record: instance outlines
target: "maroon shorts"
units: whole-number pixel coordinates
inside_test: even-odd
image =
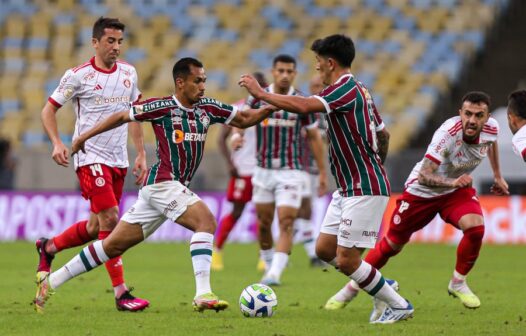
[[[240,177],[231,177],[228,184],[227,191],[227,200],[231,202],[236,202],[247,203],[251,201],[253,188],[252,183],[252,176],[244,176]]]
[[[110,167],[103,164],[95,164],[79,167],[76,172],[78,177],[82,196],[90,201],[90,208],[92,212],[96,213],[119,205],[122,194],[125,176],[127,172],[127,168],[122,168]]]
[[[393,243],[402,245],[408,242],[412,234],[421,229],[431,222],[438,213],[444,221],[458,228],[458,223],[462,216],[469,214],[477,214],[482,216],[482,210],[474,188],[460,188],[450,194],[429,198],[418,197],[404,191],[404,193],[396,200],[396,206],[391,217],[388,231],[386,235]]]

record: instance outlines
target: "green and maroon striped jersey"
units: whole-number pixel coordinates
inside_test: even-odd
[[[158,161],[149,170],[144,185],[148,185],[166,181],[178,181],[185,185],[189,184],[202,159],[207,133],[210,126],[215,123],[223,123],[228,124],[234,117],[237,111],[233,106],[222,103],[210,98],[203,98],[190,109],[182,106],[174,96],[161,98],[153,98],[135,103],[130,110],[130,119],[138,121],[147,121],[151,122],[155,135],[157,148],[156,153]]]
[[[341,195],[347,197],[369,195],[390,195],[390,184],[384,168],[378,155],[376,132],[381,130],[384,126],[371,96],[365,86],[356,80],[350,73],[341,77],[333,84],[327,87],[319,94],[314,96],[322,102],[326,109],[327,133],[329,144],[329,155],[331,170]]]
[[[312,127],[316,125],[316,120],[313,114],[303,116],[282,110],[275,112],[256,126],[256,150],[257,166],[269,169],[303,169],[301,158],[303,149],[301,145],[301,129],[304,127]],[[251,108],[259,108],[262,102],[251,96],[247,99],[246,104]],[[292,86],[287,95],[301,95]],[[266,90],[273,93],[273,83]]]

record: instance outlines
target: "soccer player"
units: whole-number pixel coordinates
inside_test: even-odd
[[[240,218],[246,205],[252,199],[252,184],[251,180],[256,162],[255,152],[256,148],[255,131],[255,127],[251,127],[243,130],[236,129],[234,133],[231,126],[224,126],[219,139],[219,148],[227,164],[230,176],[226,194],[228,201],[232,203],[233,207],[232,211],[226,215],[220,220],[215,237],[211,268],[214,270],[220,270],[224,269],[222,250],[224,244],[239,218]],[[260,72],[256,72],[252,75],[257,79],[259,84],[264,87],[268,85],[265,76]],[[235,105],[243,109],[245,105],[245,98]],[[227,143],[227,139],[230,139],[230,146]],[[233,149],[231,152],[229,147]]]
[[[210,265],[213,242],[213,236],[216,226],[215,218],[204,202],[187,187],[191,181],[203,155],[206,137],[209,127],[216,123],[224,123],[237,127],[246,127],[257,124],[276,109],[268,105],[257,110],[239,111],[234,107],[204,96],[206,77],[202,63],[192,58],[182,58],[175,64],[172,71],[175,87],[175,95],[162,98],[154,98],[135,103],[131,109],[113,114],[77,137],[73,143],[72,152],[84,151],[89,140],[97,135],[132,121],[150,121],[156,136],[158,161],[149,169],[137,201],[123,216],[112,233],[107,237],[89,245],[60,269],[42,278],[36,298],[43,305],[53,291],[67,281],[98,266],[110,259],[121,255],[129,248],[139,243],[148,237],[164,222],[169,219],[195,232],[190,240],[190,250],[196,285],[196,294],[193,301],[194,310],[201,311],[207,309],[222,310],[228,307],[228,302],[219,299],[210,289]]]
[[[49,98],[41,113],[43,126],[53,145],[52,157],[58,165],[68,167],[69,163],[68,149],[61,140],[57,128],[56,113],[68,100],[72,100],[77,118],[73,139],[102,119],[126,108],[140,97],[137,74],[133,66],[118,59],[125,29],[125,25],[115,18],[105,18],[101,17],[93,25],[92,44],[96,55],[86,63],[66,71],[58,87]],[[89,219],[75,223],[63,232],[50,239],[41,238],[35,242],[40,259],[37,271],[37,282],[41,281],[49,274],[53,257],[62,250],[82,245],[96,238],[103,239],[109,235],[118,222],[120,200],[128,165],[127,148],[127,124],[93,138],[86,145],[86,153],[80,153],[74,157],[74,164],[83,197],[89,200],[91,213]],[[145,309],[149,305],[149,301],[132,296],[124,281],[122,259],[118,256],[107,261],[105,265],[113,285],[117,309],[123,311],[136,311]],[[141,126],[137,123],[131,123],[129,129],[137,154],[133,170],[137,184],[142,183],[146,173],[146,160]],[[41,303],[36,300],[35,309],[40,312],[42,308]]]
[[[247,89],[254,97],[287,111],[302,114],[323,112],[328,126],[327,131],[331,169],[338,187],[328,208],[316,245],[317,256],[337,267],[340,271],[358,283],[360,287],[371,295],[389,304],[382,315],[371,323],[391,323],[411,317],[414,311],[413,306],[393,289],[377,269],[361,259],[361,255],[365,248],[374,248],[382,217],[390,195],[390,186],[382,163],[387,153],[388,135],[380,116],[368,91],[350,72],[351,65],[355,55],[354,45],[351,39],[344,35],[336,34],[314,41],[311,47],[316,56],[316,67],[324,84],[328,86],[317,95],[306,97],[276,94],[262,89],[250,75],[243,75],[238,83]]]
[[[508,98],[508,103],[507,112],[509,128],[514,135],[512,139],[512,144],[514,152],[526,162],[526,90],[518,90],[511,93]]]
[[[297,216],[301,201],[301,196],[303,181],[303,174],[301,160],[301,130],[304,128],[312,148],[315,159],[320,171],[320,189],[326,189],[326,180],[324,162],[322,157],[323,145],[314,115],[299,116],[284,109],[274,113],[256,127],[257,148],[256,153],[257,163],[252,180],[254,190],[252,200],[255,205],[258,221],[260,252],[260,257],[264,261],[266,270],[261,282],[267,285],[280,285],[280,278],[287,264],[293,241],[293,223]],[[264,91],[280,93],[289,96],[300,96],[299,92],[292,86],[296,73],[296,60],[288,55],[279,55],[274,58],[272,70],[273,82]],[[274,251],[271,228],[275,212],[277,212],[279,228],[279,237]],[[247,105],[252,108],[258,107],[263,104],[258,98],[250,96],[247,100]]]
[[[392,214],[387,233],[368,254],[365,260],[376,268],[382,268],[390,258],[398,254],[409,240],[412,234],[424,227],[438,214],[447,222],[463,232],[463,237],[458,245],[456,266],[448,286],[448,292],[453,296],[459,298],[466,308],[478,308],[481,304],[479,299],[468,287],[466,277],[478,258],[484,233],[483,215],[470,174],[488,155],[494,175],[494,184],[490,190],[497,195],[508,194],[508,185],[500,174],[498,155],[497,138],[499,127],[497,121],[489,116],[490,97],[482,92],[469,92],[463,97],[459,115],[446,120],[435,133],[423,159],[415,165],[406,182],[403,194],[397,200],[397,204]],[[327,302],[325,307],[330,310],[341,309],[356,296],[358,286],[351,281]],[[375,307],[376,315],[383,308]]]

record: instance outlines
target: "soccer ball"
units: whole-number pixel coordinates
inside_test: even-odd
[[[244,316],[249,317],[271,317],[274,313],[277,307],[277,297],[274,291],[269,287],[260,283],[247,286],[241,293],[239,300],[240,309]]]

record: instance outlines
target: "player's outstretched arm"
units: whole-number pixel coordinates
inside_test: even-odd
[[[418,178],[418,182],[422,185],[430,187],[442,187],[457,188],[468,187],[472,185],[472,178],[470,175],[464,174],[457,178],[456,179],[450,178],[436,174],[439,165],[427,158],[424,158],[422,166],[420,170]]]
[[[111,116],[96,124],[94,127],[78,136],[74,141],[72,145],[72,155],[80,151],[84,151],[84,145],[85,141],[86,141],[94,136],[117,127],[123,124],[131,121],[128,110],[126,110],[111,115]]]
[[[146,177],[147,170],[146,155],[144,145],[144,136],[142,126],[139,122],[131,122],[129,126],[129,133],[137,153],[135,161],[132,172],[136,178],[135,183],[137,185],[141,185]]]
[[[62,166],[67,167],[69,163],[68,149],[61,140],[59,135],[57,123],[56,119],[56,115],[58,108],[49,102],[47,102],[41,112],[41,118],[44,129],[53,145],[52,158],[57,164]]]
[[[257,124],[264,120],[265,118],[269,117],[271,113],[275,112],[277,109],[275,106],[266,105],[258,109],[251,109],[239,110],[229,124],[231,126],[244,129]]]
[[[242,75],[238,83],[241,87],[245,87],[250,94],[257,99],[262,100],[281,109],[294,113],[301,114],[305,114],[319,112],[326,112],[325,107],[321,101],[313,97],[307,97],[275,94],[263,90],[255,78],[250,75]]]
[[[509,190],[508,183],[504,179],[501,174],[500,169],[498,146],[496,140],[489,149],[488,152],[488,156],[490,163],[494,176],[494,183],[491,187],[490,190],[493,194],[498,195],[509,195]]]

